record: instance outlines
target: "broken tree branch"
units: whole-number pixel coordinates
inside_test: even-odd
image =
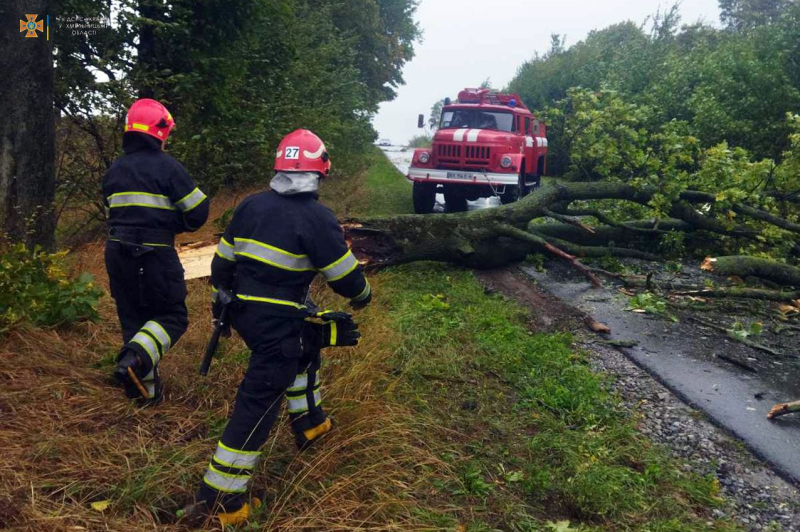
[[[593,234],[596,232],[594,228],[583,222],[577,218],[565,215],[546,209],[544,212],[546,216],[562,222],[579,228],[585,231]]]
[[[768,419],[773,419],[785,415],[796,412],[800,412],[800,401],[792,401],[794,402],[779,403],[772,407],[767,416]]]
[[[593,274],[589,268],[584,265],[574,256],[567,253],[540,237],[509,225],[502,225],[497,228],[502,234],[515,239],[545,248],[549,252],[557,257],[567,260],[573,267],[587,277],[594,287],[602,287],[602,283],[598,277]]]

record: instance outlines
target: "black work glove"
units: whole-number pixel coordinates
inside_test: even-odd
[[[350,302],[350,306],[355,310],[359,310],[364,308],[371,302],[372,298],[372,292],[370,291],[366,297],[362,300],[358,301],[352,300]]]
[[[352,321],[353,317],[351,313],[337,311],[323,310],[315,313],[314,317],[321,319],[324,321],[328,322],[332,321],[336,322],[345,321]]]
[[[315,352],[328,347],[349,346],[354,346],[358,344],[361,336],[358,326],[351,318],[341,320],[318,323],[308,321],[304,323],[301,334],[304,352]]]

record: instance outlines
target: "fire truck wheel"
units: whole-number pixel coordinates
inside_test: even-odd
[[[501,204],[505,205],[516,202],[520,199],[520,191],[519,186],[511,185],[506,185],[505,190],[500,196]]]
[[[451,213],[468,211],[467,200],[464,194],[459,189],[449,189],[445,187],[444,195],[445,199],[445,211]]]
[[[413,182],[413,202],[415,214],[428,214],[433,213],[436,195],[436,184]]]
[[[518,180],[518,185],[516,186],[507,185],[504,192],[500,195],[501,203],[504,205],[516,202],[530,193],[531,187],[527,186],[526,176],[523,169],[520,173]]]

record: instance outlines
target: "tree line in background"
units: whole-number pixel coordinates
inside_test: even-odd
[[[176,118],[177,126],[168,146],[171,153],[183,162],[204,189],[213,192],[226,187],[269,181],[277,143],[286,132],[299,127],[312,129],[325,140],[337,168],[352,171],[363,163],[365,151],[376,135],[370,122],[380,103],[395,98],[395,89],[403,82],[401,68],[414,54],[413,46],[420,33],[413,19],[416,0],[244,0],[233,2],[218,0],[65,0],[57,3],[41,2],[40,11],[51,13],[53,47],[22,47],[12,40],[2,42],[3,50],[17,55],[16,60],[25,61],[38,54],[35,73],[50,66],[47,57],[52,53],[55,84],[31,95],[22,85],[12,95],[17,99],[7,105],[23,114],[35,105],[48,112],[41,102],[54,101],[55,145],[54,172],[40,174],[42,182],[55,181],[55,192],[38,196],[38,201],[54,200],[54,206],[38,216],[51,220],[33,228],[28,238],[20,237],[20,226],[6,223],[25,201],[6,201],[2,213],[9,237],[53,245],[52,232],[56,220],[64,238],[94,236],[85,229],[104,217],[99,183],[108,165],[119,155],[125,110],[137,97],[151,97],[164,102]],[[96,16],[108,23],[90,35],[73,35],[67,25],[69,19],[85,20]],[[20,0],[14,0],[5,14],[11,20],[30,7]],[[27,143],[28,152],[52,141],[52,135],[40,135]]]
[[[595,166],[585,164],[586,156],[599,161],[605,148],[597,144],[586,144],[586,135],[603,133],[597,141],[616,139],[621,143],[642,142],[641,138],[666,129],[696,139],[701,148],[710,148],[724,142],[732,148],[746,149],[753,158],[780,161],[791,142],[789,137],[796,127],[786,114],[799,112],[800,103],[800,3],[796,0],[719,0],[724,28],[716,29],[698,22],[681,28],[678,5],[651,18],[649,29],[627,21],[590,33],[585,40],[566,48],[564,36],[553,35],[550,51],[523,64],[507,89],[519,93],[528,106],[539,111],[548,120],[550,144],[549,169],[554,174],[590,180],[617,169],[612,159]],[[620,153],[622,164],[637,165],[636,161]],[[606,124],[599,126],[592,113],[599,112]],[[653,141],[642,144],[656,149]]]

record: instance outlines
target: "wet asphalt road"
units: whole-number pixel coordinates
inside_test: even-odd
[[[612,288],[593,289],[585,279],[565,265],[554,263],[543,274],[532,268],[523,268],[540,286],[563,301],[584,311],[610,327],[612,340],[634,340],[639,343],[634,347],[621,349],[628,357],[692,406],[705,412],[712,422],[744,441],[757,455],[772,464],[782,476],[800,485],[800,415],[791,415],[772,421],[766,420],[766,414],[774,403],[800,398],[800,388],[796,385],[800,377],[800,361],[787,359],[781,360],[772,372],[749,373],[714,358],[714,354],[726,354],[730,350],[751,349],[731,342],[723,337],[713,338],[714,334],[682,321],[675,323],[663,318],[625,311],[626,302]],[[762,358],[763,354],[753,351],[752,356]]]

